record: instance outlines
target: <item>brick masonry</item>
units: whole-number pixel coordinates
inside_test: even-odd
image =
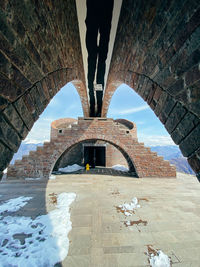
[[[124,125],[111,119],[103,118],[79,118],[77,124],[66,121],[67,127],[62,127],[62,131],[59,131],[60,128],[54,125],[54,130],[57,127],[57,137],[55,134],[55,130],[50,142],[45,142],[42,147],[38,147],[36,151],[31,151],[28,156],[23,156],[22,160],[16,160],[14,165],[9,165],[7,175],[8,179],[14,178],[35,177],[42,177],[47,179],[50,175],[53,169],[55,164],[62,154],[71,149],[75,145],[88,140],[100,140],[109,143],[117,148],[122,153],[128,164],[130,172],[136,172],[139,177],[176,177],[176,170],[174,166],[170,166],[169,162],[158,156],[155,152],[151,152],[150,148],[146,148],[143,143],[139,143],[135,137],[127,130]]]
[[[103,103],[102,116],[106,116],[112,96],[115,91],[120,84],[124,83],[128,85],[132,88],[147,102],[163,124],[175,143],[179,145],[183,155],[187,156],[190,164],[194,171],[199,175],[200,127],[200,42],[200,1],[194,1],[161,1],[153,2],[146,0],[142,1],[138,0],[128,0],[123,2],[120,15],[113,53]]]
[[[175,143],[179,145],[183,155],[187,156],[190,164],[199,177],[200,123],[200,47],[199,43],[200,35],[200,1],[194,0],[178,1],[174,0],[168,1],[126,0],[122,5],[103,103],[102,117],[106,116],[111,98],[115,90],[120,84],[125,83],[135,90],[150,106],[169,132]],[[15,1],[0,1],[0,137],[0,176],[11,160],[11,156],[17,149],[49,102],[62,86],[68,82],[73,81],[79,93],[82,103],[84,116],[88,116],[89,107],[82,59],[75,0],[61,1],[46,0],[42,1],[17,0]]]
[[[0,144],[8,149],[0,149],[0,172],[6,168],[9,163],[10,157],[10,150],[15,153],[21,142],[26,136],[35,122],[53,97],[66,83],[73,82],[79,94],[81,99],[84,116],[88,116],[89,112],[88,100],[85,82],[77,17],[75,0],[63,1],[21,1],[1,1],[0,6]],[[8,150],[8,155],[4,152]]]

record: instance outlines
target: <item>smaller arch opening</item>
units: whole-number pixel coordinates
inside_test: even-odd
[[[106,174],[115,174],[122,175],[122,172],[124,172],[125,176],[129,176],[138,177],[134,164],[131,160],[128,154],[121,148],[115,144],[111,142],[106,140],[96,139],[87,139],[89,140],[84,140],[72,145],[63,152],[58,158],[55,162],[54,166],[52,168],[52,172],[55,174],[62,173],[64,168],[66,169],[73,170],[70,166],[76,166],[80,166],[80,169],[76,171],[76,167],[75,167],[75,171],[81,173],[85,173],[85,167],[88,162],[93,173]],[[126,168],[127,170],[125,174]],[[68,172],[71,173],[71,171]]]

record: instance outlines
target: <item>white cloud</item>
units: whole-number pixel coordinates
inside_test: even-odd
[[[146,110],[150,108],[147,104],[145,104],[143,105],[138,107],[123,109],[124,110],[117,109],[119,110],[111,109],[109,112],[110,114],[115,115],[124,115],[131,114],[141,111]]]
[[[158,135],[139,135],[138,133],[138,138],[139,142],[143,142],[146,146],[160,146],[171,145],[175,145],[175,144],[171,138],[170,136]]]

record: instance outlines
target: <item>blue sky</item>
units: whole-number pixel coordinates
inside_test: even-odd
[[[108,117],[115,118],[113,119],[122,118],[127,119],[136,123],[137,127],[138,134],[138,138],[140,142],[144,142],[146,146],[159,145],[174,145],[174,143],[162,124],[148,105],[134,90],[127,86],[128,85],[123,84],[116,90],[111,100],[110,106],[108,112]],[[44,140],[49,140],[50,136],[50,125],[52,121],[61,118],[68,117],[73,118],[82,117],[83,115],[80,98],[75,88],[72,83],[68,83],[56,94],[40,117],[34,125],[24,142],[27,143],[38,143],[46,141]]]

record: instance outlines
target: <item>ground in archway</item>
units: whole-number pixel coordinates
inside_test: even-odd
[[[13,215],[33,216],[32,218],[55,209],[56,200],[55,196],[62,192],[74,192],[78,196],[71,206],[71,213],[72,229],[69,235],[70,244],[68,255],[62,263],[56,266],[93,266],[119,266],[123,267],[134,266],[149,266],[147,253],[149,247],[153,250],[160,249],[171,258],[172,266],[199,266],[200,258],[200,205],[200,185],[195,177],[179,173],[177,179],[160,179],[156,178],[144,179],[136,179],[128,177],[120,177],[97,175],[63,175],[57,176],[55,180],[49,180],[47,183],[43,181],[11,181],[0,183],[0,189],[1,201],[22,195],[34,197],[29,203]],[[137,197],[139,201],[140,206],[131,217],[125,217],[124,213],[117,207],[125,202],[130,202],[133,197]],[[128,220],[132,226],[127,226]]]
[[[64,173],[60,172],[62,176],[63,175],[80,174],[86,174],[91,175],[89,174],[96,175],[104,175],[117,176],[132,177],[137,178],[137,174],[134,172],[126,171],[128,172],[117,170],[112,168],[104,167],[96,167],[94,168],[90,168],[89,172],[88,170],[87,172],[84,167],[84,169],[81,169],[71,173]],[[58,174],[59,172],[56,171],[52,173],[54,174]]]

